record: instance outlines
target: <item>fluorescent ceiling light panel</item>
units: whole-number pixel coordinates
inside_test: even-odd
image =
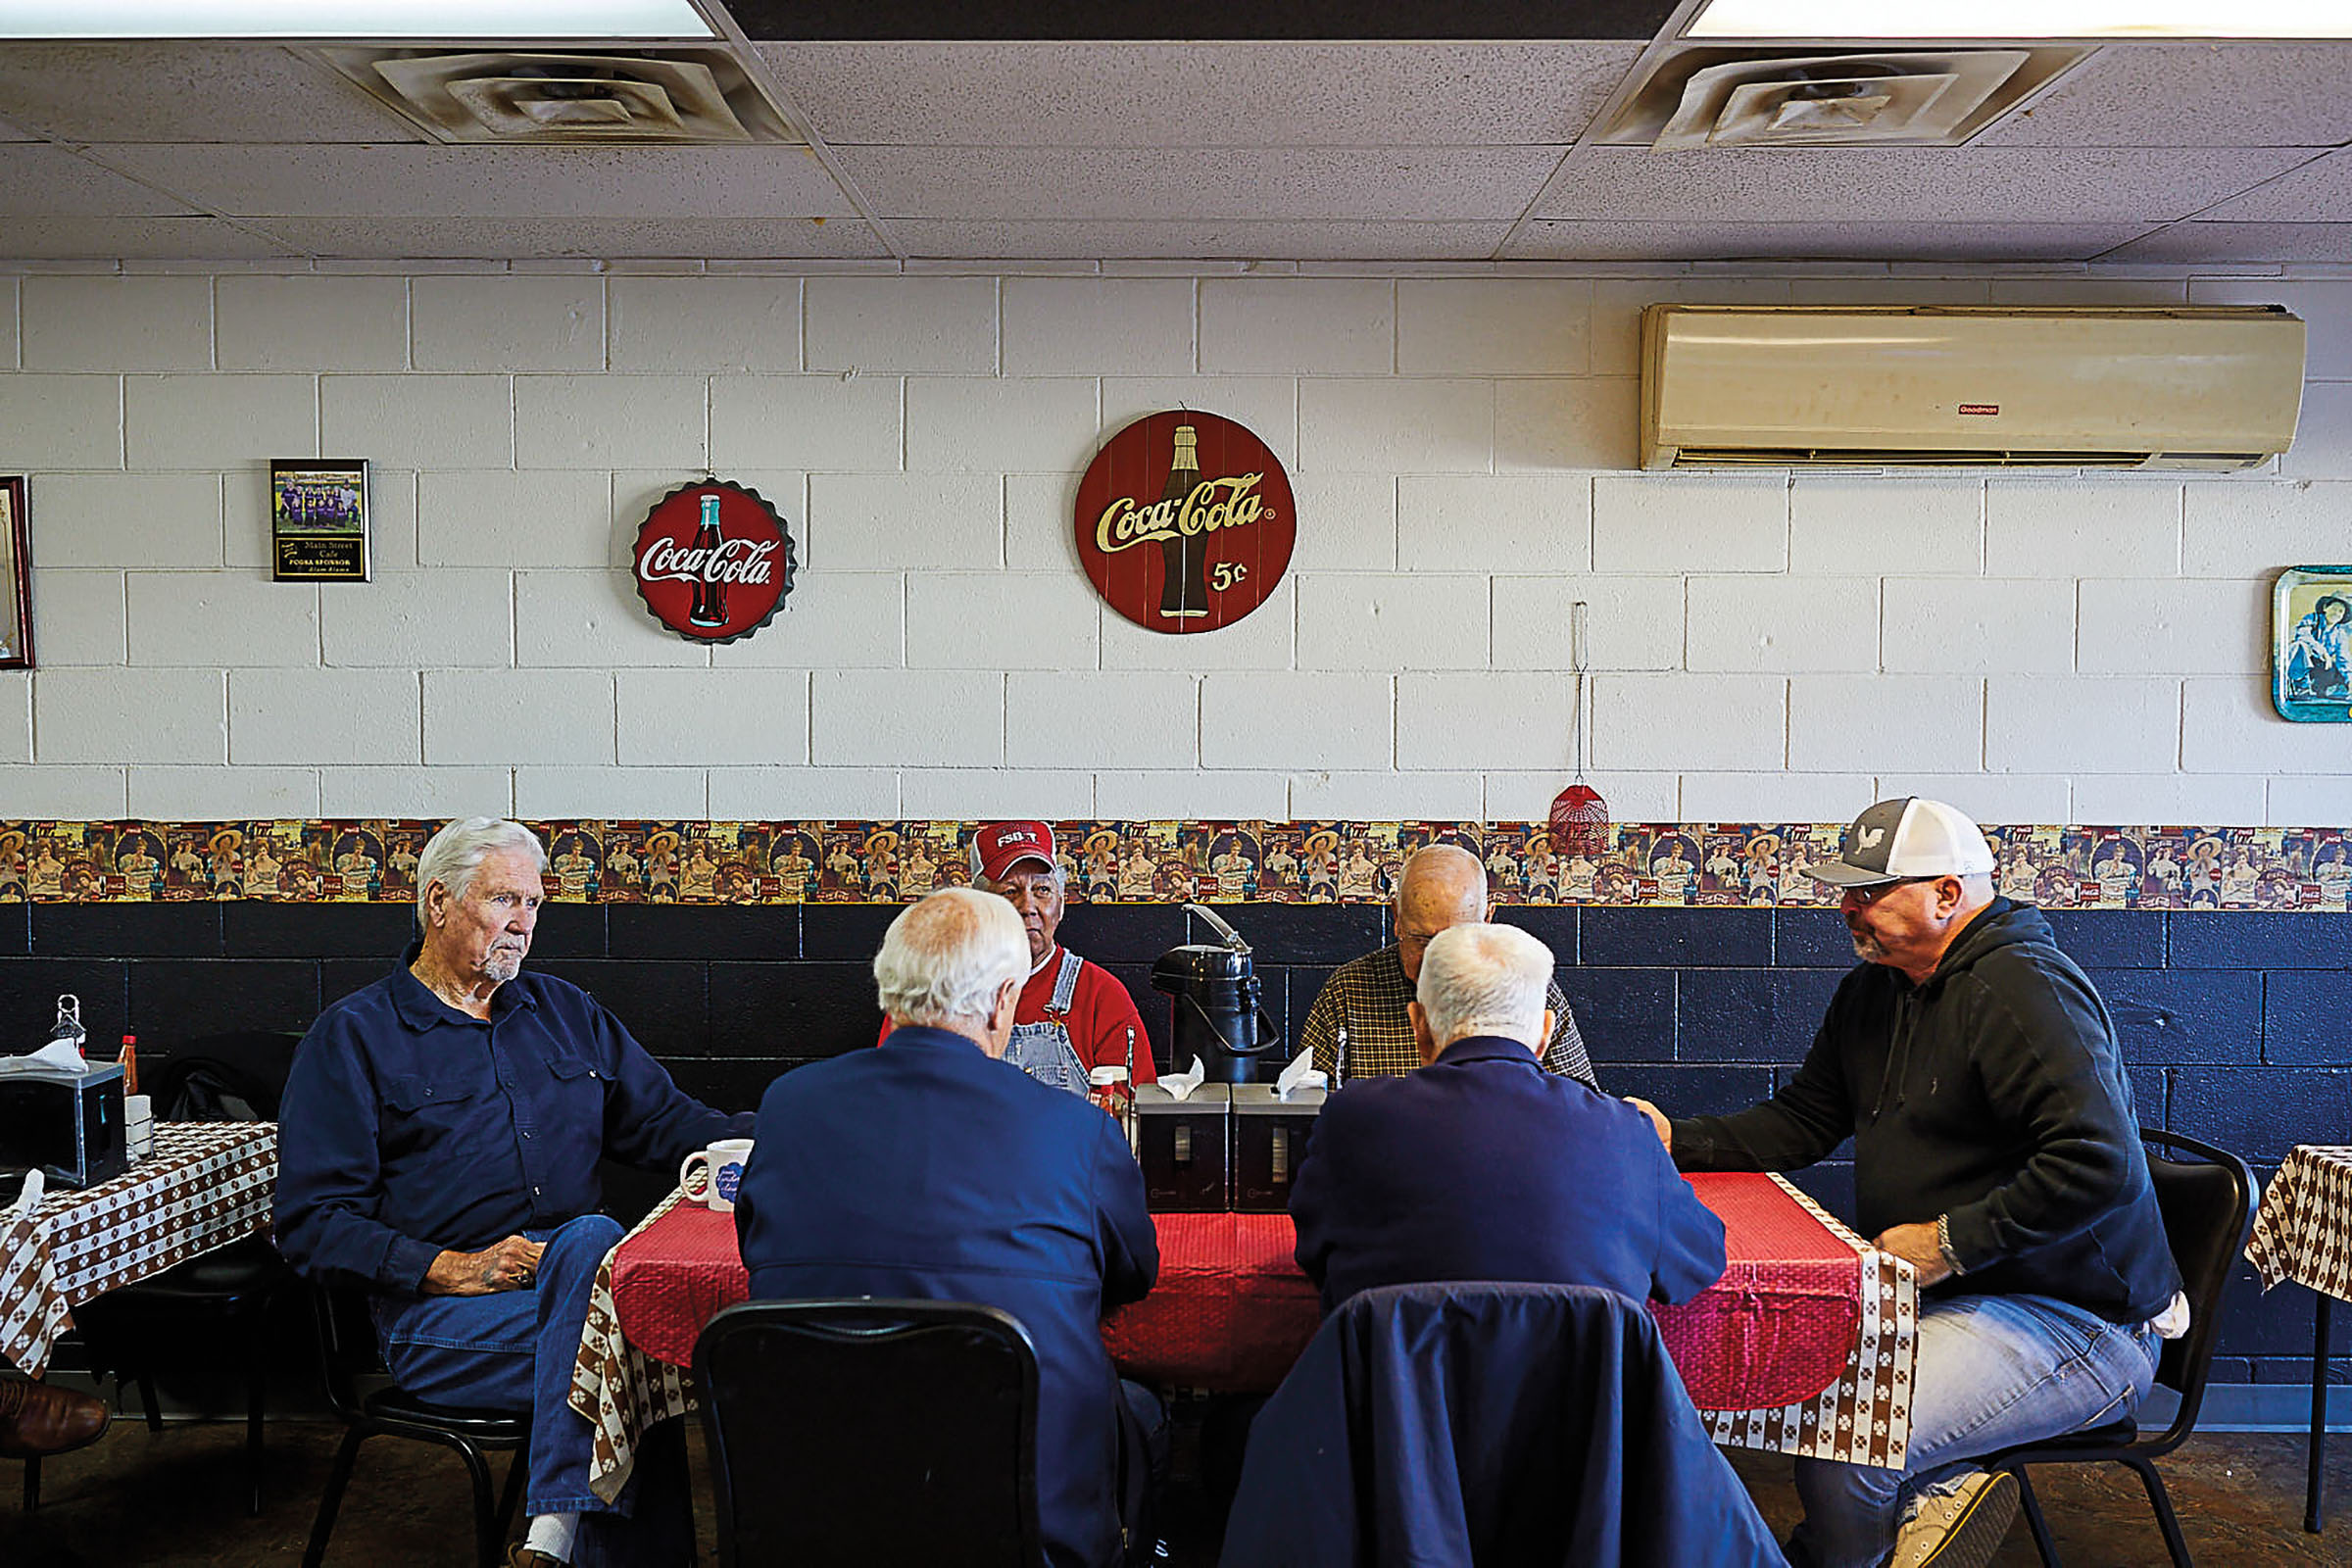
[[[711,38],[715,32],[689,0],[0,0],[0,38],[28,39],[253,38],[482,39],[622,38]]]
[[[2168,38],[2352,38],[2352,3],[2342,0],[1714,0],[1684,35],[1689,38],[1918,39]]]

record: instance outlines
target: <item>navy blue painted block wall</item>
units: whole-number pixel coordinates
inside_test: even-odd
[[[2352,1141],[2352,917],[2087,910],[2051,915],[2062,943],[2094,977],[2115,1015],[2141,1120],[2235,1149],[2267,1179],[2294,1143]],[[852,906],[730,907],[553,905],[544,909],[532,963],[593,989],[694,1093],[730,1107],[751,1105],[777,1072],[872,1042],[879,1024],[867,963],[895,907]],[[1826,1001],[1854,959],[1834,910],[1518,908],[1501,912],[1548,942],[1605,1086],[1682,1111],[1734,1110],[1771,1093],[1800,1062]],[[410,911],[394,905],[0,905],[0,1030],[15,1049],[45,1037],[59,991],[76,992],[95,1038],[137,1032],[147,1053],[217,1029],[306,1027],[321,1004],[383,974],[411,930]],[[1388,940],[1386,912],[1373,906],[1247,906],[1228,912],[1255,948],[1269,1013],[1292,1038],[1332,967]],[[1209,937],[1178,907],[1073,906],[1062,931],[1072,947],[1109,967],[1135,996],[1164,1062],[1167,1004],[1149,988],[1151,961],[1169,946]],[[2304,1377],[2312,1317],[2309,1295],[2292,1287],[2261,1297],[2241,1264],[2216,1374],[2228,1381],[2294,1383]],[[1843,1152],[1797,1180],[1835,1211],[1850,1214],[1851,1173]]]

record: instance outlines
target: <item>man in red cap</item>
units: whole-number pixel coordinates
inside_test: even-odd
[[[985,823],[974,832],[968,853],[971,885],[1008,900],[1022,920],[1032,962],[1017,1004],[1011,1040],[1003,1057],[1041,1081],[1084,1096],[1090,1069],[1100,1066],[1129,1067],[1132,1083],[1153,1083],[1156,1074],[1151,1047],[1132,998],[1116,977],[1056,944],[1056,933],[1063,913],[1065,872],[1058,859],[1051,825],[1034,819]]]

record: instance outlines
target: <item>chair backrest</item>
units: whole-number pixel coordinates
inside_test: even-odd
[[[358,1290],[309,1283],[318,1343],[322,1383],[334,1412],[347,1420],[359,1418],[365,1405],[359,1380],[385,1370],[365,1293]]]
[[[1352,1296],[1333,1312],[1253,1425],[1224,1542],[1224,1568],[1290,1568],[1300,1563],[1576,1563],[1585,1568],[1759,1568],[1785,1559],[1736,1473],[1713,1446],[1643,1304],[1596,1287],[1467,1282],[1381,1287]]]
[[[2170,1244],[2191,1309],[2190,1329],[2182,1338],[2163,1343],[2156,1380],[2180,1395],[2179,1411],[2169,1429],[2150,1446],[2167,1448],[2180,1443],[2195,1426],[2217,1339],[2225,1287],[2251,1230],[2254,1201],[2254,1181],[2244,1161],[2230,1152],[2174,1133],[2142,1128],[2151,1179]]]
[[[297,1032],[249,1030],[189,1038],[158,1053],[147,1066],[142,1085],[152,1097],[160,1120],[275,1120],[294,1053],[304,1036]]]
[[[800,1565],[947,1562],[1033,1567],[1043,1562],[1036,1479],[1038,1372],[1035,1349],[1018,1320],[994,1307],[949,1301],[859,1298],[844,1300],[758,1300],[726,1308],[706,1324],[693,1353],[717,1501],[718,1550],[721,1568],[788,1561]]]

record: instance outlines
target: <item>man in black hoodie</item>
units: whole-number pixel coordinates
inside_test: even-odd
[[[1861,964],[1842,981],[1803,1065],[1771,1102],[1732,1115],[1667,1119],[1644,1103],[1683,1170],[1786,1169],[1813,1164],[1852,1137],[1859,1228],[1880,1248],[1912,1261],[1923,1293],[1906,1467],[1903,1471],[1800,1459],[1795,1478],[1806,1511],[1787,1548],[1795,1568],[1982,1568],[2017,1509],[2016,1481],[1968,1462],[2000,1448],[2129,1415],[2152,1382],[2158,1339],[2185,1332],[2187,1308],[2157,1207],[2110,1016],[2085,974],[2059,951],[2039,910],[1993,896],[1991,852],[1977,824],[1948,805],[1906,797],[1873,805],[1843,834],[1839,858],[1809,867],[1811,877],[1843,889],[1841,909]]]

